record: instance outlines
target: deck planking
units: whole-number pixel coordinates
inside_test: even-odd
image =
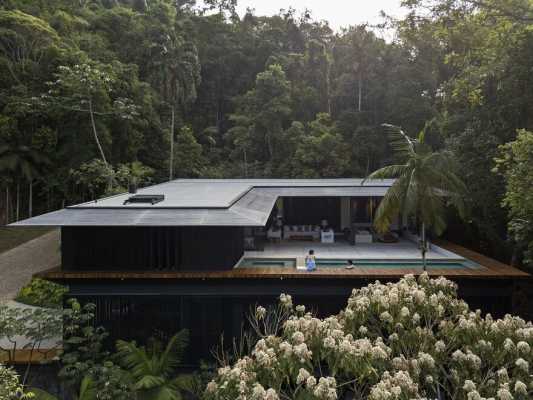
[[[63,271],[58,267],[36,274],[36,276],[54,280],[84,280],[88,279],[97,280],[176,279],[202,280],[231,279],[397,279],[407,274],[418,274],[422,272],[421,268],[366,268],[357,266],[351,270],[339,268],[320,268],[312,272],[290,268],[268,267],[240,268],[224,271],[148,271],[144,272],[130,271]],[[427,273],[433,277],[442,276],[453,279],[514,279],[521,278],[530,279],[532,275],[513,267],[456,244],[442,240],[434,242],[439,246],[479,264],[483,268],[471,269],[466,268],[456,269],[443,269],[431,268]]]

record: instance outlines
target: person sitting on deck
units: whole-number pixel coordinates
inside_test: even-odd
[[[352,260],[348,260],[347,262],[347,266],[346,264],[345,269],[353,269],[354,267],[353,261]]]
[[[314,250],[309,250],[309,252],[305,259],[305,262],[306,268],[308,272],[315,271],[316,269],[316,262],[314,252]]]

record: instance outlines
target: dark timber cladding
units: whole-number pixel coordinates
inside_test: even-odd
[[[61,227],[62,243],[62,269],[68,271],[82,270],[89,271],[105,270],[132,271],[169,270],[176,271],[199,270],[230,270],[243,254],[243,228],[239,227]]]

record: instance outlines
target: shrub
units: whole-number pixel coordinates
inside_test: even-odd
[[[104,342],[108,336],[108,332],[102,327],[94,327],[96,306],[91,303],[82,305],[75,299],[69,299],[62,313],[63,319],[63,353],[61,359],[62,368],[59,372],[58,376],[65,384],[67,390],[72,394],[79,392],[78,398],[93,398],[88,393],[97,393],[98,400],[125,400],[133,398],[129,381],[125,376],[125,371],[117,365],[111,361],[111,354],[105,349]],[[84,392],[86,397],[81,396]]]
[[[0,365],[0,399],[5,400],[25,399],[29,397],[23,393],[23,388],[19,381],[19,377],[16,371],[1,364]]]
[[[59,284],[38,278],[33,278],[29,284],[21,288],[15,300],[21,303],[29,305],[50,308],[61,308],[63,300],[63,296],[68,292],[67,288]]]
[[[423,398],[465,400],[500,399],[532,399],[533,381],[529,368],[533,360],[533,324],[509,315],[496,321],[489,314],[482,316],[480,311],[471,311],[465,302],[457,298],[456,285],[444,278],[430,279],[426,273],[416,279],[410,274],[398,282],[383,284],[377,282],[361,289],[354,289],[345,308],[337,315],[322,319],[317,318],[300,306],[294,307],[290,295],[281,295],[277,311],[258,307],[251,319],[252,325],[260,337],[250,354],[237,360],[233,365],[222,365],[216,378],[207,385],[206,399],[246,399],[259,400],[294,399],[363,399],[374,400],[419,399]],[[270,314],[281,315],[280,308],[289,311],[277,332],[273,333]]]

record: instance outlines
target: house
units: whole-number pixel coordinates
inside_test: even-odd
[[[280,293],[290,293],[298,304],[305,304],[321,314],[336,313],[343,305],[352,289],[376,280],[394,280],[407,273],[420,273],[422,269],[416,234],[409,232],[409,221],[402,217],[392,225],[390,234],[383,236],[372,231],[372,221],[379,202],[392,184],[393,180],[328,179],[180,179],[141,189],[136,193],[126,193],[77,205],[15,223],[16,226],[55,226],[61,228],[62,264],[41,276],[68,284],[71,296],[97,304],[97,320],[110,330],[113,336],[128,339],[143,339],[157,332],[169,334],[183,328],[191,330],[192,360],[208,356],[211,348],[219,342],[221,331],[228,341],[240,335],[244,316],[255,304],[272,304]],[[458,282],[462,295],[474,306],[498,314],[511,311],[514,283],[527,274],[459,246],[441,241],[432,243],[428,256],[429,275],[443,275]],[[306,272],[303,259],[310,249],[316,250],[318,269],[314,272]],[[347,260],[353,260],[356,268],[346,269]]]

